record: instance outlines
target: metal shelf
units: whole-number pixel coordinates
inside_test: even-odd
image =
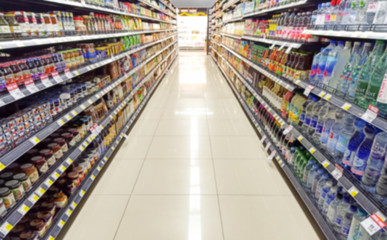
[[[152,9],[154,9],[171,17],[176,19],[176,16],[167,12],[166,10],[161,9],[157,6],[155,6],[150,3],[146,2],[146,0],[138,0],[139,3],[141,4],[141,3],[148,6]]]
[[[87,146],[93,142],[96,137],[112,120],[134,95],[154,73],[161,64],[166,61],[171,54],[176,51],[176,47],[165,58],[152,69],[147,75],[128,95],[123,101],[108,113],[104,120],[101,121],[96,130],[87,135],[82,142],[68,151],[68,152],[61,162],[57,162],[46,174],[40,176],[39,183],[35,184],[33,188],[26,195],[23,199],[18,202],[4,218],[2,218],[0,228],[0,238],[4,238],[9,232],[22,218],[44,194],[48,190],[51,185],[53,185],[60,175],[72,164],[73,160],[77,159],[80,155],[87,147]],[[130,74],[129,72],[125,77],[122,78],[121,82],[127,78]],[[138,68],[131,70],[132,73],[138,70]],[[117,81],[114,87],[118,85]]]
[[[94,6],[89,4],[78,2],[67,0],[59,0],[61,1],[55,0],[42,0],[40,1],[47,2],[62,5],[74,7],[79,8],[86,10],[91,10],[96,11],[113,14],[135,17],[136,17],[153,21],[165,22],[169,23],[169,21],[167,21],[143,15],[131,13],[123,11],[117,9],[111,9],[107,7]],[[151,5],[149,5],[153,8],[168,15],[170,15],[158,9]]]
[[[278,114],[275,108],[272,107],[270,103],[259,94],[245,79],[238,71],[231,66],[226,59],[219,55],[236,75],[237,75],[242,82],[253,95],[256,98],[262,103],[269,113],[271,113],[274,117],[281,125],[284,128],[289,128],[292,133],[296,136],[298,140],[319,162],[326,170],[328,172],[337,180],[358,203],[361,207],[371,215],[376,213],[384,221],[386,220],[385,213],[383,206],[375,199],[371,195],[366,192],[362,192],[360,184],[357,183],[351,175],[347,173],[343,174],[341,169],[336,167],[335,163],[321,151],[320,151],[318,147],[303,134],[294,126],[288,123],[287,120],[282,118],[281,114]]]
[[[248,116],[250,120],[258,131],[261,136],[262,145],[263,143],[268,148],[266,151],[271,150],[268,153],[269,156],[274,152],[272,159],[276,159],[278,164],[281,168],[304,203],[326,237],[327,239],[331,239],[333,240],[337,239],[335,234],[330,227],[312,200],[306,192],[298,180],[294,175],[293,172],[287,164],[284,158],[280,152],[276,147],[274,142],[266,131],[264,127],[256,118],[246,103],[237,91],[228,76],[219,64],[217,65],[222,72],[233,91],[235,95],[238,99],[245,112]],[[237,76],[243,81],[245,79],[242,79],[238,72]],[[226,64],[229,63],[222,57],[221,57]],[[217,62],[213,56],[212,56],[215,62]],[[232,68],[231,68],[234,72],[236,71]],[[270,146],[267,145],[270,143]]]
[[[19,158],[24,154],[35,146],[41,141],[49,136],[62,126],[80,113],[94,102],[100,98],[114,87],[126,79],[129,75],[133,73],[171,46],[175,44],[178,41],[175,41],[153,55],[145,61],[133,69],[127,74],[94,95],[88,98],[81,103],[69,110],[59,118],[42,129],[33,136],[28,139],[0,158],[0,172],[4,170],[8,166]]]
[[[154,45],[158,43],[162,42],[175,36],[175,35],[169,37],[149,43],[144,45],[119,54],[113,57],[110,57],[96,63],[90,64],[69,72],[67,73],[60,74],[55,80],[53,76],[49,77],[45,83],[41,82],[34,83],[38,91],[30,91],[25,87],[21,87],[20,89],[23,95],[16,98],[8,92],[0,95],[0,107],[7,105],[16,101],[32,95],[36,93],[47,89],[53,86],[66,81],[72,78],[88,72],[100,67],[106,65],[119,59],[126,55],[131,54]],[[1,166],[0,169],[1,171]]]
[[[240,0],[233,0],[235,1],[230,0],[232,1],[228,2],[222,6],[222,10],[224,11],[236,4],[240,2]]]
[[[93,183],[95,179],[99,174],[106,163],[110,158],[121,142],[124,138],[123,136],[130,128],[133,123],[137,118],[140,114],[143,108],[149,100],[152,94],[153,93],[171,65],[175,61],[175,57],[171,62],[166,68],[163,73],[144,99],[125,125],[116,137],[112,142],[104,156],[100,158],[93,168],[89,173],[85,179],[74,193],[69,199],[69,202],[67,206],[59,211],[55,217],[53,223],[51,227],[48,231],[43,239],[47,239],[49,240],[57,238],[61,231],[64,225],[69,219],[71,215],[76,208],[78,204],[82,201],[83,197]],[[165,60],[169,58],[167,57]]]
[[[307,5],[312,2],[309,1],[311,0],[302,0],[297,2],[296,2],[280,6],[274,7],[267,9],[261,10],[251,13],[244,15],[244,18],[248,18],[250,17],[264,15],[267,13],[276,11],[291,8],[298,7],[303,5]]]
[[[226,24],[232,22],[242,21],[243,20],[243,16],[239,17],[238,17],[227,20],[224,20],[223,23]]]
[[[304,30],[303,33],[308,34],[321,36],[330,37],[338,37],[349,38],[368,39],[383,40],[387,40],[387,33],[385,32],[362,31],[350,31],[330,30],[313,30],[309,29],[311,30]]]
[[[265,43],[268,44],[273,44],[275,45],[287,47],[294,48],[298,49],[299,48],[304,44],[300,43],[294,42],[280,40],[268,39],[256,37],[244,35],[240,38],[252,41]]]

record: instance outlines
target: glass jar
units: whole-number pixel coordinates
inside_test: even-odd
[[[20,240],[38,240],[39,238],[38,234],[37,233],[30,230],[22,232],[19,236]]]
[[[15,175],[11,172],[4,172],[6,173],[2,173],[0,176],[0,179],[2,179],[6,181],[8,181],[13,179],[13,175]]]
[[[33,219],[30,223],[31,230],[35,230],[34,231],[39,237],[43,237],[45,232],[45,222],[43,220],[39,219]]]
[[[63,151],[62,153],[61,147],[58,143],[54,142],[55,143],[51,143],[46,146],[48,147],[52,150],[54,155],[57,161],[58,160],[63,157]]]
[[[66,140],[67,144],[71,147],[75,146],[76,142],[74,138],[73,139],[73,135],[69,132],[65,132],[67,133],[62,133],[61,136]]]
[[[48,170],[48,165],[44,157],[40,155],[36,156],[31,158],[31,162],[35,165],[39,172],[40,173],[42,174],[47,172]]]
[[[68,151],[68,147],[66,142],[64,138],[58,137],[59,138],[55,138],[53,141],[59,144],[61,147],[62,152],[65,153]]]
[[[12,35],[10,27],[8,23],[5,18],[3,13],[0,13],[0,38],[3,39],[8,39],[12,38]]]
[[[32,164],[30,163],[26,163],[28,164],[24,164],[20,167],[23,172],[28,176],[32,184],[33,184],[38,181],[39,177],[39,174],[37,168]]]
[[[13,240],[17,239],[18,240],[20,239],[19,236],[25,229],[25,226],[20,224],[18,224],[11,230],[10,235],[10,239],[8,240]]]
[[[56,212],[56,207],[54,203],[55,202],[42,202],[41,206],[44,211],[47,211],[51,213],[51,215],[53,215],[54,216]]]
[[[0,198],[0,217],[4,217],[6,215],[7,211],[6,207],[5,206],[4,202],[2,198]]]
[[[56,207],[62,209],[60,208],[64,208],[67,205],[68,199],[66,195],[62,192],[58,193],[54,195],[55,203]]]
[[[69,128],[68,131],[69,132],[71,133],[76,142],[80,142],[81,141],[81,137],[77,129],[75,128]]]
[[[74,172],[71,172],[67,174],[67,179],[68,177],[69,183],[71,183],[74,187],[78,187],[80,184],[79,178],[79,174],[78,173],[73,171]],[[73,192],[72,190],[71,192]]]
[[[16,180],[10,180],[5,183],[5,187],[9,188],[13,194],[15,198],[15,200],[19,200],[23,198],[25,194],[24,187],[23,189],[22,183]]]
[[[73,171],[74,172],[78,173],[78,176],[79,182],[82,182],[84,178],[85,169],[83,168],[84,167],[78,166],[74,168]]]
[[[18,181],[21,182],[22,185],[26,193],[28,191],[32,188],[32,186],[31,182],[28,176],[24,173],[18,173],[13,176],[13,179]]]
[[[41,155],[46,159],[48,165],[51,166],[55,164],[56,160],[56,158],[53,151],[50,149],[43,149],[38,153]]]
[[[2,198],[4,204],[7,209],[12,208],[16,201],[14,195],[9,188],[5,187],[1,187],[3,188],[0,188],[0,198]]]

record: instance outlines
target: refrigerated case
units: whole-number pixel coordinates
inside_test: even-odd
[[[178,27],[178,31],[179,47],[182,49],[205,49],[207,33],[207,29],[208,19],[207,15],[201,14],[186,14],[182,13],[177,17]]]

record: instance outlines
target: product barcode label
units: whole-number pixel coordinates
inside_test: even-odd
[[[21,91],[16,83],[11,84],[7,85],[7,90],[8,90],[10,95],[16,100],[17,100],[24,97],[24,95]]]
[[[268,142],[265,148],[265,151],[268,151],[269,147],[270,149],[271,143],[272,142]]]
[[[361,116],[361,120],[362,119],[366,121],[371,123],[371,122],[377,118],[379,112],[379,108],[375,106],[374,106],[371,104],[369,104],[368,108],[365,113]]]
[[[64,72],[65,72],[65,76],[70,79],[73,77],[72,72],[71,74],[70,69],[66,68]]]
[[[382,228],[370,217],[368,217],[368,218],[362,221],[361,224],[363,228],[367,231],[370,236],[371,236],[380,230]]]
[[[55,82],[59,83],[63,81],[63,80],[59,74],[58,72],[54,72],[53,71],[52,76],[55,81]]]
[[[26,87],[29,92],[32,93],[38,92],[39,90],[34,83],[32,79],[31,79],[27,81],[26,80],[25,85]]]
[[[336,180],[338,180],[342,177],[343,173],[339,170],[337,168],[335,169],[331,172],[331,174]]]
[[[292,132],[293,127],[294,126],[290,125],[288,126],[287,126],[283,132],[284,135],[287,135],[291,130]]]
[[[277,153],[273,151],[268,157],[267,160],[271,161],[275,155]]]
[[[43,74],[40,78],[42,83],[45,87],[51,87],[53,85],[51,81],[49,79],[47,74]]]
[[[12,229],[13,227],[14,226],[9,223],[7,222],[3,224],[0,229],[0,231],[5,237]]]
[[[314,86],[310,85],[308,85],[306,89],[305,87],[304,94],[305,96],[309,96],[310,92],[314,89]]]
[[[347,110],[352,106],[350,103],[344,103],[341,107],[342,109]]]
[[[354,186],[352,186],[349,190],[348,188],[348,193],[353,197],[354,197],[358,194],[359,190]]]
[[[261,136],[263,137],[259,140],[263,143],[267,137],[265,134],[264,136]]]

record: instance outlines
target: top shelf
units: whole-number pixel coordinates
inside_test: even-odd
[[[362,31],[348,31],[328,30],[304,30],[304,33],[314,35],[329,37],[336,37],[351,38],[366,39],[370,39],[387,40],[387,33],[385,32]]]
[[[144,4],[148,6],[152,9],[154,9],[171,17],[175,19],[176,19],[176,15],[168,13],[166,10],[162,9],[161,9],[157,6],[153,5],[150,3],[146,2],[146,0],[138,0],[138,2]]]

